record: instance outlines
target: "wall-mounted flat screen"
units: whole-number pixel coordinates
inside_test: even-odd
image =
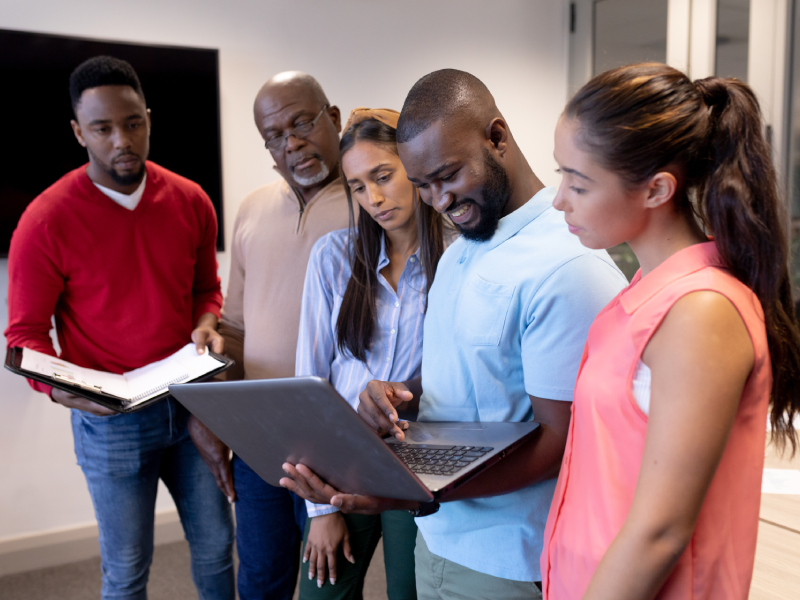
[[[218,53],[217,49],[205,49],[124,43],[6,30],[0,29],[0,112],[3,116],[2,176],[0,180],[0,256],[7,256],[12,233],[24,209],[35,197],[69,171],[88,162],[86,150],[78,144],[69,125],[73,117],[69,93],[69,75],[80,63],[93,56],[110,55],[129,61],[139,76],[148,106],[153,111],[149,159],[201,185],[214,203],[219,226],[217,249],[224,250],[223,227]]]

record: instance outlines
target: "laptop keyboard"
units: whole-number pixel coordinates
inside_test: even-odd
[[[412,444],[403,442],[387,444],[414,473],[434,475],[450,475],[456,473],[494,449],[489,447],[449,446],[422,444]]]

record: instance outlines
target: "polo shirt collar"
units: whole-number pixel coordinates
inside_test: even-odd
[[[724,267],[723,263],[715,242],[710,241],[693,245],[678,251],[659,265],[645,277],[641,277],[641,269],[637,272],[628,288],[621,294],[620,303],[627,314],[631,314],[647,301],[672,282],[707,267]]]
[[[555,187],[545,187],[538,192],[525,204],[513,212],[500,219],[497,229],[492,237],[486,242],[475,242],[485,245],[486,251],[490,251],[515,235],[522,229],[533,221],[546,210],[551,207],[557,191]]]

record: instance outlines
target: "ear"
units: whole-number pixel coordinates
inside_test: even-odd
[[[492,144],[500,155],[504,155],[508,147],[508,145],[510,134],[508,127],[504,119],[497,117],[492,120],[487,126],[485,132],[485,136]]]
[[[82,136],[81,128],[77,120],[73,119],[70,122],[74,134],[78,142],[81,146],[86,147],[86,143]]]
[[[655,174],[649,181],[646,186],[647,196],[645,202],[645,208],[656,208],[661,206],[672,200],[675,195],[677,188],[677,180],[674,174],[665,171]]]
[[[147,108],[149,109],[146,109],[146,117],[148,128],[148,132],[150,132],[152,126],[151,115],[151,109]]]
[[[342,127],[340,111],[337,106],[330,106],[328,109],[328,114],[336,129],[337,133],[341,133]]]

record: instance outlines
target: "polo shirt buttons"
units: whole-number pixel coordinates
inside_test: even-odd
[[[395,307],[400,307],[400,304],[398,300],[395,304]]]
[[[415,262],[415,258],[416,257],[412,256],[409,258],[409,262]]]
[[[391,334],[395,334],[396,333],[396,329],[393,328],[391,331]]]

